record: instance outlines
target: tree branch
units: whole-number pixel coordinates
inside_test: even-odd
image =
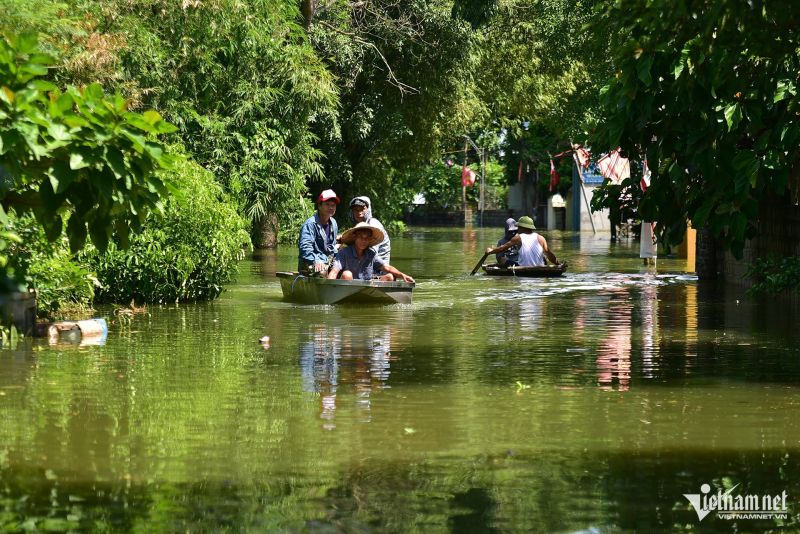
[[[402,82],[396,77],[388,61],[377,46],[373,43],[363,39],[355,33],[346,32],[335,27],[324,21],[320,21],[318,23],[335,32],[350,37],[355,41],[365,46],[372,48],[378,55],[382,61],[388,72],[388,78],[391,84],[398,88],[402,94],[407,94],[419,93],[418,89]]]

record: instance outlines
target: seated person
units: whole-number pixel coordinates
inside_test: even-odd
[[[494,248],[490,247],[485,250],[486,254],[496,254],[507,250],[514,246],[519,246],[519,266],[542,266],[546,265],[545,258],[554,264],[557,264],[556,256],[549,249],[546,241],[544,237],[534,232],[535,226],[532,219],[528,216],[523,216],[517,221],[518,231],[519,233],[511,238],[508,242],[501,246]]]
[[[519,246],[512,246],[510,249],[496,254],[497,265],[504,268],[519,265],[518,259],[519,255]],[[505,225],[505,233],[503,238],[498,241],[496,246],[500,247],[506,243],[517,234],[518,229],[516,222],[513,218],[507,218]]]
[[[328,267],[329,260],[336,251],[336,238],[338,230],[338,223],[333,217],[340,200],[333,190],[327,189],[320,194],[317,199],[317,213],[305,221],[301,229],[298,241],[298,271],[305,274],[310,271],[324,275]]]
[[[376,252],[379,258],[385,263],[390,263],[390,252],[391,248],[389,236],[381,222],[372,216],[370,199],[366,196],[357,196],[352,199],[350,203],[351,215],[354,225],[360,222],[366,222],[384,232],[384,239],[373,248]]]
[[[382,271],[386,273],[378,278],[383,281],[392,281],[397,278],[407,282],[413,283],[414,279],[379,259],[375,250],[370,248],[381,242],[384,238],[384,233],[379,229],[365,222],[359,222],[356,226],[344,233],[341,239],[342,243],[348,245],[337,253],[332,267],[326,278],[335,279],[341,274],[341,280],[372,280],[375,271]]]

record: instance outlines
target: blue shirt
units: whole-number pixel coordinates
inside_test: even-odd
[[[298,243],[299,254],[298,257],[298,270],[301,271],[309,265],[316,263],[323,263],[327,262],[329,256],[335,254],[336,250],[336,237],[338,234],[338,224],[334,218],[329,219],[328,227],[328,231],[320,224],[319,215],[315,214],[304,222],[301,228]]]
[[[374,271],[379,270],[385,265],[384,261],[377,257],[376,251],[370,248],[366,249],[360,259],[356,254],[355,246],[348,246],[343,248],[336,254],[336,258],[333,265],[333,269],[338,269],[343,272],[347,270],[353,272],[353,279],[368,280],[372,280]]]

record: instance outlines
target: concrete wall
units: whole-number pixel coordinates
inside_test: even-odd
[[[587,206],[591,206],[591,201],[596,187],[591,185],[581,186],[577,180],[573,183],[572,194],[567,200],[568,214],[567,229],[579,231],[592,231],[592,222],[594,222],[594,228],[598,233],[603,232],[610,232],[610,225],[607,209],[592,213]]]
[[[758,236],[746,243],[741,260],[737,259],[728,251],[724,251],[706,229],[697,232],[697,274],[702,279],[723,278],[726,282],[744,286],[750,285],[751,281],[745,277],[748,265],[758,258],[800,256],[800,206],[790,204],[784,199],[777,199],[761,206],[757,224]]]
[[[423,209],[418,209],[406,214],[404,222],[409,225],[414,226],[433,226],[462,227],[465,225],[465,217],[463,211],[431,211]]]

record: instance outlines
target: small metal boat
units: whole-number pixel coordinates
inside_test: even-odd
[[[498,267],[496,264],[483,265],[482,267],[486,275],[493,276],[539,277],[559,277],[567,270],[567,263],[560,263],[556,265],[538,266],[515,266],[507,268]]]
[[[323,277],[311,277],[302,275],[297,272],[277,272],[276,275],[280,280],[283,296],[287,300],[304,304],[368,303],[385,304],[410,304],[412,300],[412,291],[416,284],[402,281],[395,281],[391,282],[374,280],[330,280]]]

